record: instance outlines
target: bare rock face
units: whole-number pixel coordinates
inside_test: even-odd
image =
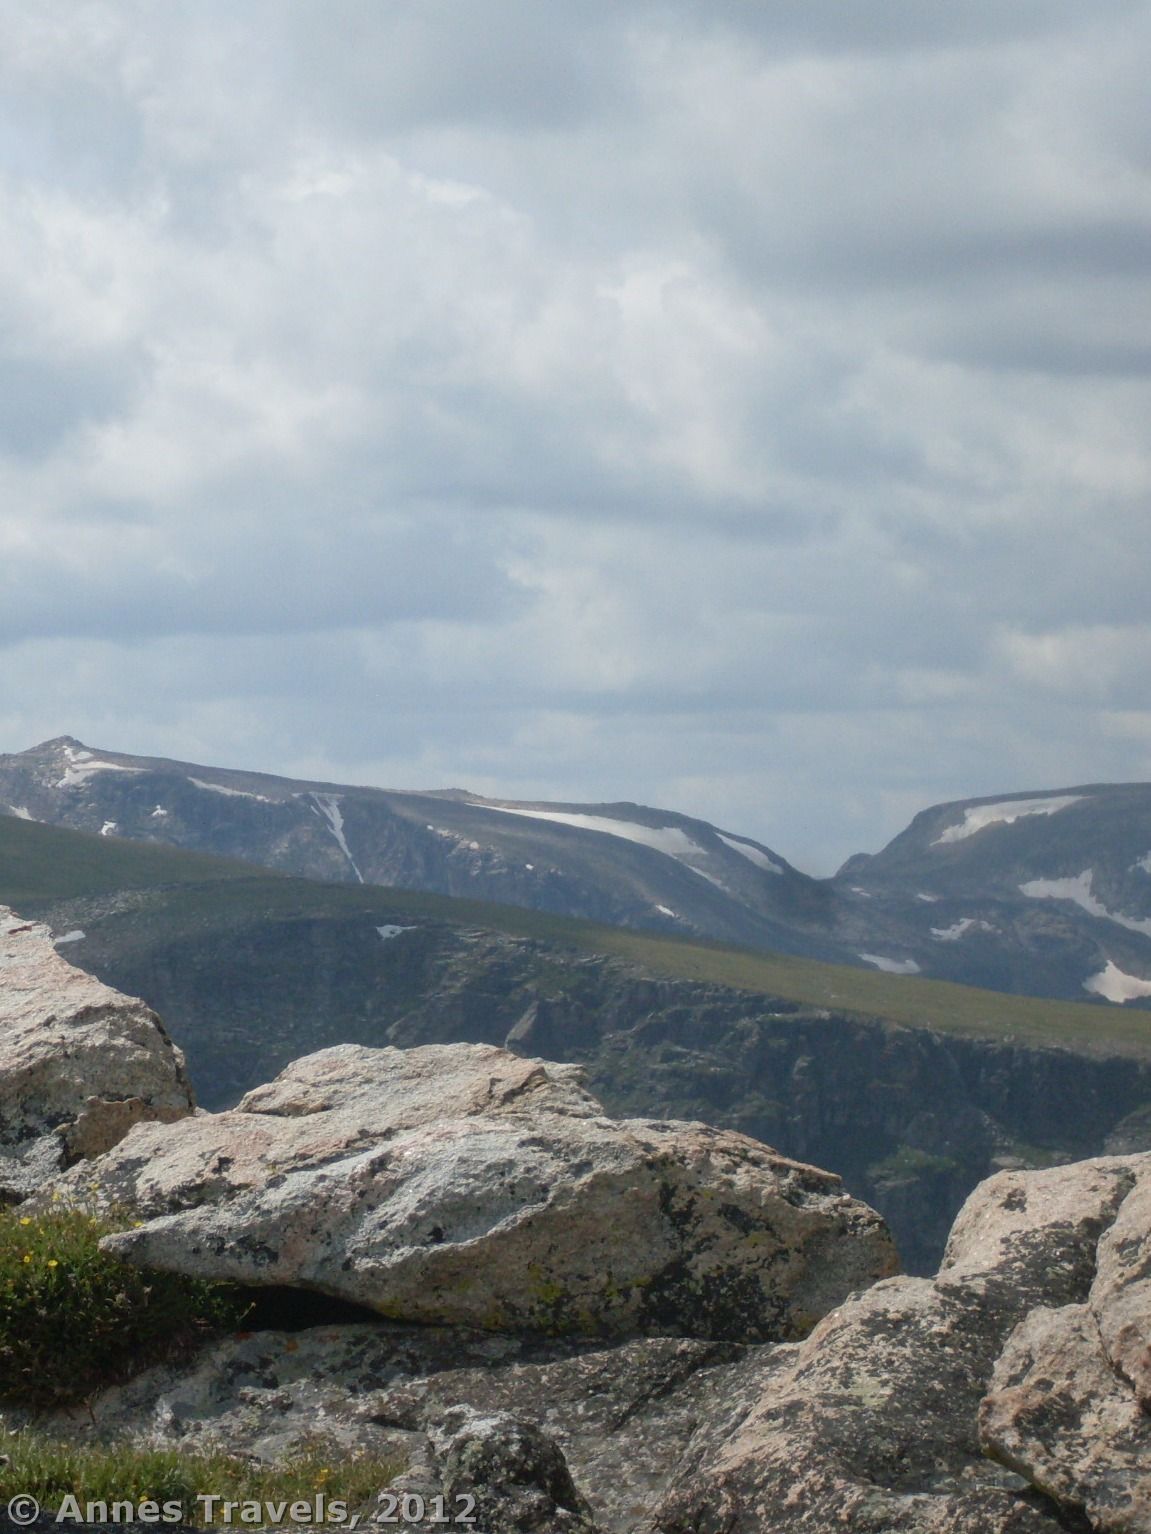
[[[1129,1384],[1144,1411],[1151,1411],[1151,1158],[1142,1158],[1145,1169],[1098,1245],[1096,1276],[1091,1289],[1090,1304],[1110,1366]]]
[[[49,930],[0,908],[0,1201],[19,1201],[73,1160],[107,1151],[135,1123],[147,1120],[170,1122],[190,1114],[194,1105],[181,1054],[144,1003],[121,994],[67,963],[55,950]]]
[[[1125,1384],[1109,1366],[1091,1309],[1084,1304],[1052,1309],[1036,1308],[1014,1332],[998,1362],[980,1413],[981,1430],[986,1447],[1066,1509],[1084,1511],[1092,1529],[1114,1534],[1151,1534],[1151,1421]]]
[[[684,1457],[679,1477],[644,1528],[652,1534],[818,1534],[837,1527],[887,1534],[1029,1534],[1071,1527],[1091,1528],[1151,1532],[1144,1515],[1151,1502],[1148,1421],[1127,1381],[1137,1378],[1148,1314],[1142,1274],[1151,1270],[1151,1236],[1142,1192],[1151,1180],[1151,1156],[1112,1157],[1044,1171],[1002,1173],[976,1188],[956,1221],[936,1280],[894,1278],[844,1302],[800,1346],[761,1351],[762,1379],[734,1419],[705,1422]],[[1107,1338],[1118,1361],[1114,1367],[1104,1351]]]
[[[939,1287],[962,1289],[1004,1302],[1020,1311],[1029,1303],[1048,1306],[1071,1303],[1084,1295],[1095,1274],[1097,1245],[1125,1204],[1143,1165],[1151,1172],[1151,1156],[1097,1158],[1041,1171],[1004,1171],[982,1182],[970,1195],[954,1222],[937,1279]]]
[[[847,1293],[895,1269],[895,1251],[880,1217],[845,1193],[837,1177],[786,1159],[745,1136],[696,1124],[610,1120],[579,1083],[579,1070],[520,1058],[488,1045],[442,1045],[405,1051],[344,1045],[301,1059],[230,1112],[195,1117],[175,1126],[139,1125],[84,1173],[107,1200],[136,1208],[143,1225],[106,1239],[108,1247],[131,1262],[212,1278],[309,1288],[368,1306],[395,1320],[593,1335],[672,1334],[751,1340],[802,1335]]]
[[[664,1492],[701,1417],[729,1409],[750,1359],[772,1350],[672,1338],[637,1339],[612,1345],[383,1323],[318,1326],[294,1333],[260,1331],[218,1341],[192,1362],[156,1367],[92,1400],[84,1413],[62,1414],[46,1425],[52,1436],[81,1441],[158,1443],[197,1453],[238,1452],[264,1462],[287,1462],[317,1439],[331,1445],[333,1465],[367,1451],[398,1467],[388,1491],[444,1500],[450,1513],[460,1508],[453,1497],[470,1493],[483,1508],[475,1527],[585,1534],[587,1524],[613,1534],[630,1534],[648,1506]],[[328,1489],[340,1496],[338,1474]]]
[[[1096,1245],[1093,1274],[1084,1303],[1034,1309],[1012,1334],[998,1362],[979,1417],[985,1451],[1022,1473],[1065,1508],[1085,1514],[1092,1528],[1112,1534],[1151,1534],[1151,1351],[1151,1157],[1127,1157],[1119,1166],[1127,1190]],[[1070,1178],[1078,1171],[1109,1169],[1101,1162],[1065,1169]]]

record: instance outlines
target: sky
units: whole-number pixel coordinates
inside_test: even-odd
[[[652,803],[758,838],[816,875],[884,843],[920,808],[945,799],[1151,777],[1151,95],[1151,6],[1131,0],[888,0],[864,6],[837,0],[199,0],[194,4],[0,1],[0,752],[66,733],[103,748],[391,787],[463,787],[498,797]]]

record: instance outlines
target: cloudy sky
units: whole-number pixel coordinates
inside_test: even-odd
[[[402,787],[464,786],[504,796],[661,803],[759,837],[813,873],[880,845],[918,809],[943,798],[1151,776],[1151,101],[1151,7],[1135,0],[706,0],[199,0],[193,5],[0,0],[0,751],[66,732],[109,748]]]

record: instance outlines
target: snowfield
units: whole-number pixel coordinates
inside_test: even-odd
[[[618,837],[647,847],[678,859],[690,856],[706,856],[705,850],[678,827],[654,827],[608,817],[569,812],[522,809],[504,805],[485,804],[479,807],[522,817],[543,820]]]
[[[1084,990],[1101,996],[1114,1003],[1120,1004],[1136,999],[1151,996],[1151,982],[1125,973],[1110,959],[1105,968],[1083,983]]]
[[[1151,937],[1151,919],[1134,918],[1110,911],[1093,894],[1093,870],[1088,869],[1073,877],[1031,880],[1019,886],[1021,893],[1030,898],[1065,899],[1074,902],[1089,914],[1110,921],[1127,929]]]
[[[199,779],[190,776],[187,780],[198,788],[224,796],[236,798],[248,799],[264,803],[273,802],[265,796],[254,792],[244,791]]]
[[[963,821],[947,829],[930,844],[934,846],[957,842],[993,825],[1010,825],[1021,818],[1034,815],[1052,815],[1079,802],[1084,795],[1064,795],[1002,802],[994,804],[969,807],[964,813]]]
[[[888,957],[864,953],[860,953],[858,957],[871,964],[881,971],[895,975],[911,975],[921,973],[920,967],[913,959],[899,960]]]
[[[365,880],[352,855],[345,836],[342,812],[340,808],[340,795],[313,793],[309,795],[317,812],[326,822],[331,834],[341,850],[359,882],[364,885]]]
[[[778,875],[783,875],[783,868],[775,862],[761,849],[722,832],[717,832],[719,839],[730,848],[740,854],[760,869]]]

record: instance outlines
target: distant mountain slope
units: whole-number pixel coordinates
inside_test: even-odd
[[[853,856],[836,875],[838,936],[858,950],[864,942],[876,945],[870,951],[933,975],[1001,989],[1070,997],[1094,996],[1134,1006],[1147,1006],[1151,997],[1151,785],[1097,785],[958,801],[926,809],[879,854]]]
[[[491,900],[606,922],[833,958],[841,955],[829,930],[831,912],[827,889],[754,840],[720,830],[698,819],[630,804],[582,805],[487,800],[461,791],[418,793],[301,781],[92,749],[66,736],[21,753],[0,756],[0,813],[104,835],[166,844],[239,859],[318,880],[403,887]]]
[[[683,814],[631,804],[554,804],[487,799],[461,790],[410,792],[304,781],[96,750],[65,736],[21,753],[0,756],[0,816],[236,859],[280,872],[352,886],[376,885],[475,899],[607,924],[856,966],[899,979],[927,977],[1013,993],[1086,1001],[1138,1011],[1151,1009],[1151,785],[1095,785],[958,801],[926,809],[879,854],[852,857],[833,880],[813,880],[763,844]]]
[[[221,1107],[304,1052],[339,1042],[408,1045],[459,1040],[498,1043],[525,1054],[580,1062],[598,1095],[619,1113],[703,1119],[743,1130],[805,1160],[832,1167],[890,1218],[911,1266],[930,1268],[959,1201],[995,1165],[1078,1159],[1112,1146],[1135,1150],[1151,1144],[1151,1038],[1142,1013],[1025,998],[587,923],[537,911],[355,884],[306,881],[184,851],[0,817],[0,902],[49,923],[70,960],[156,1008],[187,1055],[193,1081],[206,1106]]]

